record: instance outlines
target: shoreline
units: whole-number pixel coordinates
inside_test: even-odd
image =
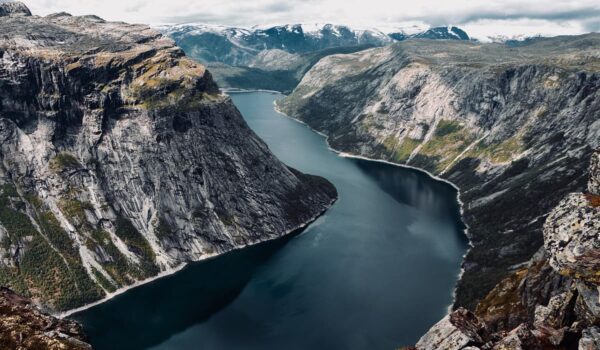
[[[462,278],[464,271],[462,264],[473,246],[468,234],[469,226],[463,219],[464,215],[464,207],[465,203],[460,199],[461,190],[457,185],[450,181],[433,174],[424,169],[406,164],[396,163],[381,159],[376,159],[341,151],[333,148],[330,144],[328,135],[313,128],[305,122],[296,118],[290,116],[280,110],[277,104],[277,100],[273,102],[275,112],[279,114],[303,125],[312,131],[324,137],[328,149],[339,156],[345,158],[358,159],[386,164],[389,165],[415,170],[425,174],[431,178],[449,185],[457,191],[456,197],[459,207],[461,221],[465,227],[463,233],[467,239],[468,246],[462,257],[462,261],[455,285],[452,292],[452,303],[448,307],[447,313],[450,313],[456,300],[456,288],[458,283]],[[280,95],[285,96],[284,94],[280,93]]]
[[[182,263],[173,268],[163,271],[155,276],[118,289],[114,292],[108,294],[103,298],[94,302],[81,306],[77,308],[57,313],[51,313],[52,316],[62,319],[84,311],[104,303],[130,290],[156,281],[160,279],[174,274],[184,269],[192,264],[201,262],[216,258],[223,255],[252,246],[284,238],[297,232],[306,229],[309,225],[313,223],[325,214],[335,203],[339,199],[336,197],[326,204],[325,208],[314,215],[304,222],[294,227],[287,230],[281,235],[274,237],[269,237],[255,241],[245,245],[239,246],[217,253],[208,254],[203,256],[197,260]]]
[[[262,92],[274,94],[283,94],[282,92],[273,90],[261,89],[252,89],[232,88],[221,88],[220,90],[221,92],[226,94],[231,93],[245,93]]]
[[[58,313],[51,314],[58,318],[65,318],[80,312],[87,310],[104,303],[128,291],[176,273],[186,268],[191,264],[197,263],[216,258],[222,255],[251,246],[286,237],[296,231],[304,229],[326,213],[337,200],[339,198],[334,198],[325,209],[298,226],[288,230],[280,236],[269,238],[233,248],[219,253],[208,254],[197,260],[182,263],[170,269],[163,271],[155,276],[118,289],[114,292],[108,294],[103,298],[94,302],[69,310]],[[460,188],[450,181],[437,176],[424,169],[405,164],[396,163],[381,159],[376,159],[341,151],[333,148],[329,142],[329,136],[313,128],[303,121],[288,115],[282,112],[274,100],[273,105],[275,112],[283,116],[303,125],[313,132],[323,137],[326,143],[327,149],[343,158],[359,159],[369,161],[415,170],[423,173],[433,179],[447,184],[454,188],[457,192],[457,199],[461,216],[461,220],[465,226],[463,232],[467,238],[468,244],[468,248],[462,258],[463,262],[472,245],[467,234],[469,227],[462,219],[464,211],[464,204],[460,198]],[[238,89],[221,89],[222,93],[244,93],[263,92],[277,94],[285,96],[283,93],[277,91],[256,89],[252,90]],[[456,286],[452,293],[452,304],[448,306],[448,310],[451,310],[456,297]],[[457,277],[457,283],[464,272],[462,265],[460,271]]]

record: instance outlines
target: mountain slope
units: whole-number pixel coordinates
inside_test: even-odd
[[[374,28],[354,28],[350,26],[327,24],[299,24],[249,29],[223,26],[199,24],[183,24],[171,26],[164,26],[160,28],[164,33],[174,39],[179,46],[191,57],[207,65],[215,75],[215,79],[222,87],[253,89],[265,89],[281,91],[287,93],[295,87],[302,77],[319,59],[328,55],[354,52],[377,46],[387,45],[397,40],[418,39],[436,39],[469,40],[468,34],[456,27],[409,28],[388,34]]]
[[[598,305],[598,289],[600,282],[597,274],[600,264],[598,247],[600,227],[600,153],[598,149],[593,155],[588,173],[589,177],[588,187],[582,192],[569,194],[548,215],[543,228],[544,245],[527,264],[523,265],[496,286],[479,304],[474,314],[462,308],[453,312],[435,325],[420,339],[416,346],[418,350],[442,349],[449,350],[460,350],[472,346],[488,349],[570,349],[592,350],[600,348],[600,309]]]
[[[393,42],[387,35],[375,29],[355,29],[348,26],[327,24],[310,26],[299,24],[250,29],[222,26],[198,24],[181,24],[179,25],[161,27],[162,32],[170,37],[191,57],[204,63],[217,62],[235,66],[251,66],[256,56],[261,52],[267,50],[281,50],[293,54],[307,53],[335,47],[345,47],[365,45],[378,46]]]
[[[469,227],[468,235],[473,246],[468,253],[463,264],[464,272],[457,286],[455,307],[465,306],[471,309],[512,269],[529,259],[542,244],[542,225],[547,214],[569,192],[582,190],[587,180],[585,174],[592,149],[600,144],[600,54],[597,49],[600,42],[600,34],[591,34],[575,37],[559,37],[539,40],[514,48],[498,44],[483,44],[461,41],[409,41],[348,55],[337,55],[324,58],[309,71],[292,94],[278,104],[281,110],[329,136],[330,146],[342,151],[419,167],[450,180],[460,187],[465,220]]]
[[[201,259],[283,235],[304,225],[329,207],[336,196],[334,187],[324,179],[302,174],[278,161],[259,138],[250,130],[228,97],[221,95],[210,74],[203,66],[187,58],[172,41],[146,26],[107,22],[95,16],[74,17],[64,13],[40,17],[10,10],[9,5],[0,4],[5,13],[0,20],[0,170],[0,284],[11,288],[54,310],[70,309],[99,299],[116,290],[172,270],[184,263]]]

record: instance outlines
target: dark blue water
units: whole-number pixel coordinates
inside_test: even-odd
[[[197,263],[173,275],[134,289],[103,304],[78,314],[74,317],[82,322],[96,349],[329,349],[394,349],[402,345],[412,344],[434,323],[444,315],[452,299],[452,292],[465,246],[455,190],[448,185],[434,180],[420,172],[375,162],[342,158],[328,150],[324,139],[304,126],[275,112],[272,104],[280,95],[256,92],[235,94],[231,96],[251,127],[281,160],[301,171],[326,177],[338,188],[339,200],[328,212],[300,234],[230,253],[208,261]]]

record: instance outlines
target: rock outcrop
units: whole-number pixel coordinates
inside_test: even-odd
[[[305,225],[329,207],[337,195],[333,186],[324,179],[303,174],[284,165],[272,155],[265,144],[250,130],[228,97],[220,93],[209,72],[201,65],[189,59],[172,41],[146,26],[107,22],[95,16],[72,16],[63,12],[44,17],[29,16],[25,6],[18,3],[1,3],[0,9],[0,103],[0,283],[53,310],[66,310],[97,300],[118,289],[171,270],[180,265],[281,236]]]
[[[543,244],[542,226],[548,213],[569,193],[583,191],[587,181],[586,172],[593,149],[600,147],[600,72],[599,33],[579,36],[532,39],[516,47],[499,44],[485,44],[463,41],[443,41],[413,40],[347,55],[335,55],[324,58],[308,72],[293,93],[278,104],[281,111],[305,122],[313,128],[329,136],[328,141],[333,148],[343,152],[419,167],[448,180],[460,187],[467,233],[472,245],[463,263],[463,273],[457,287],[455,307],[465,307],[471,310],[501,281],[523,266]]]
[[[18,295],[7,288],[0,288],[0,348],[16,350],[41,349],[56,350],[92,350],[91,346],[87,344],[81,328],[76,322],[55,318],[40,311],[28,299]]]
[[[600,307],[599,296],[600,282],[597,275],[600,270],[600,255],[597,248],[600,244],[600,216],[599,205],[585,198],[598,195],[596,184],[600,177],[600,169],[596,166],[600,152],[595,152],[590,169],[590,179],[587,192],[570,194],[547,217],[544,227],[544,251],[537,254],[528,265],[500,283],[479,303],[475,315],[459,308],[430,329],[415,347],[420,350],[432,350],[437,349],[456,350],[474,346],[478,349],[577,349],[584,350],[600,348]],[[466,319],[470,322],[449,322],[450,319]]]

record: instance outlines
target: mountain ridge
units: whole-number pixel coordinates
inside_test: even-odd
[[[470,240],[474,246],[469,252],[463,265],[464,272],[458,285],[456,306],[472,308],[512,267],[524,262],[542,245],[542,220],[566,193],[582,189],[587,181],[584,176],[592,149],[597,148],[600,137],[600,125],[594,115],[598,107],[594,99],[598,91],[599,56],[596,48],[600,38],[598,34],[540,39],[516,48],[498,44],[484,44],[462,41],[408,41],[347,55],[335,55],[324,58],[308,72],[293,93],[278,103],[280,110],[328,136],[332,147],[344,152],[423,168],[460,186]],[[513,205],[518,200],[523,207]]]
[[[167,272],[183,264],[282,236],[310,222],[330,206],[337,196],[335,189],[327,180],[301,173],[281,163],[249,128],[228,96],[222,94],[205,67],[190,59],[169,39],[147,26],[105,21],[97,16],[72,16],[64,12],[41,17],[14,11],[2,2],[0,9],[9,9],[0,19],[0,112],[0,282],[55,312],[68,310],[97,301],[114,292]]]

